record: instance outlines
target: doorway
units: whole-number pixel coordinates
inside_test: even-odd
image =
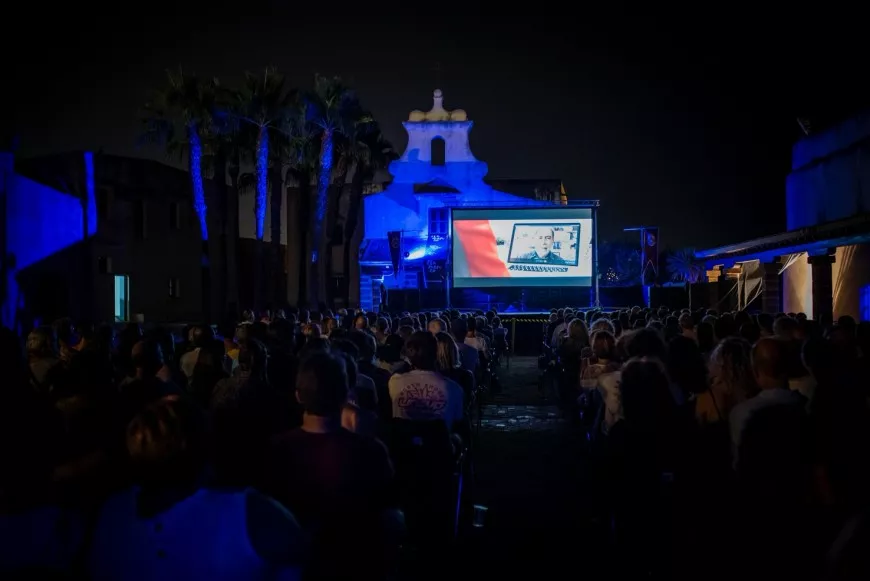
[[[125,322],[129,320],[129,277],[126,275],[114,275],[114,290],[113,313],[115,322]]]

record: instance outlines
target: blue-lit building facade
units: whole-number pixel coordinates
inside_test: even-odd
[[[187,172],[152,160],[97,154],[85,151],[16,160],[11,152],[0,152],[2,248],[3,265],[0,298],[3,325],[25,330],[34,324],[69,315],[79,321],[107,322],[140,321],[145,323],[184,322],[203,318],[200,235],[198,222],[190,200],[190,180]],[[206,193],[211,199],[213,187],[206,181]]]
[[[392,179],[380,192],[378,188],[364,197],[362,238],[359,249],[359,303],[365,309],[378,308],[382,284],[388,292],[406,289],[445,289],[449,283],[450,209],[457,207],[506,207],[558,205],[567,203],[565,191],[559,180],[486,180],[487,164],[475,158],[469,146],[469,133],[474,125],[464,110],[445,110],[441,90],[433,93],[433,107],[428,111],[413,110],[403,125],[408,135],[407,148],[399,159],[391,163],[389,169]],[[389,232],[400,232],[400,265],[396,270],[389,242]]]
[[[802,312],[813,318],[848,315],[860,320],[870,320],[870,110],[800,140],[793,146],[791,170],[786,180],[786,232],[739,243],[697,252],[696,257],[705,260],[709,282],[716,281],[726,276],[737,279],[737,306],[755,308],[770,312]]]

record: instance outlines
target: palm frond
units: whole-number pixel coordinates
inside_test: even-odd
[[[703,264],[696,259],[694,250],[689,248],[676,251],[668,255],[666,261],[666,266],[667,272],[671,275],[671,279],[676,282],[685,282],[690,284],[694,284],[703,281],[704,269]]]

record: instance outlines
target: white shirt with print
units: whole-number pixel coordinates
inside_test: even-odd
[[[463,417],[464,392],[458,384],[433,371],[413,370],[407,373],[393,375],[389,382],[389,391],[392,402],[393,417],[410,420],[444,420],[449,428]]]

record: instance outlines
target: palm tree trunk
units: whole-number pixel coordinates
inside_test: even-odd
[[[357,166],[354,171],[349,194],[350,195],[347,215],[344,227],[343,246],[343,258],[345,285],[345,303],[350,308],[350,291],[351,285],[359,284],[359,280],[352,280],[351,258],[352,240],[356,230],[360,215],[360,211],[362,203],[364,178],[361,168]]]
[[[218,266],[213,270],[213,274],[219,274],[218,285],[216,291],[213,296],[216,307],[216,312],[219,316],[219,322],[223,323],[230,313],[227,308],[230,302],[228,293],[229,287],[230,273],[228,269],[229,235],[229,208],[228,204],[229,190],[226,177],[227,173],[227,154],[224,148],[218,147],[214,159],[214,179],[215,191],[220,227],[220,234],[217,251]]]
[[[311,211],[311,200],[312,196],[311,185],[311,175],[306,171],[301,174],[299,184],[298,218],[299,234],[299,250],[300,255],[298,277],[298,307],[307,306],[311,294],[309,290],[309,274],[311,250],[312,246],[310,237]]]
[[[327,241],[326,252],[324,257],[325,263],[325,270],[329,279],[326,291],[325,301],[330,308],[334,307],[335,297],[335,290],[331,282],[333,270],[333,254],[332,250],[333,236],[339,221],[341,199],[348,172],[348,164],[342,163],[337,175],[335,181],[330,189],[330,199],[328,203],[329,211],[326,228],[325,237]]]
[[[319,165],[319,173],[317,183],[317,204],[316,208],[312,260],[316,281],[316,295],[315,300],[318,304],[319,310],[319,303],[325,301],[325,291],[327,283],[326,279],[328,275],[325,268],[326,262],[323,258],[328,247],[324,230],[329,204],[329,188],[331,181],[333,158],[333,132],[330,128],[322,132]]]
[[[272,281],[269,295],[273,310],[282,308],[284,301],[281,290],[285,279],[283,271],[281,235],[281,219],[283,199],[283,191],[284,185],[281,165],[276,162],[269,171],[270,192],[270,231],[271,243],[269,276],[265,279]]]
[[[238,268],[239,246],[239,196],[238,185],[240,169],[238,154],[233,152],[229,164],[230,187],[225,201],[227,220],[225,227],[227,242],[226,264],[227,280],[227,312],[232,313],[235,317],[241,312],[239,290],[239,275]]]
[[[256,189],[255,208],[256,246],[254,292],[255,309],[261,309],[263,301],[264,265],[264,240],[265,222],[268,193],[268,173],[269,143],[267,129],[263,127],[259,130],[256,147]]]
[[[211,286],[208,239],[207,208],[204,191],[202,172],[202,146],[199,134],[195,125],[189,125],[188,130],[188,136],[190,149],[188,159],[189,169],[192,185],[194,207],[200,226],[202,244],[201,249],[201,278],[203,319],[207,322],[211,322],[213,314],[211,310]]]

